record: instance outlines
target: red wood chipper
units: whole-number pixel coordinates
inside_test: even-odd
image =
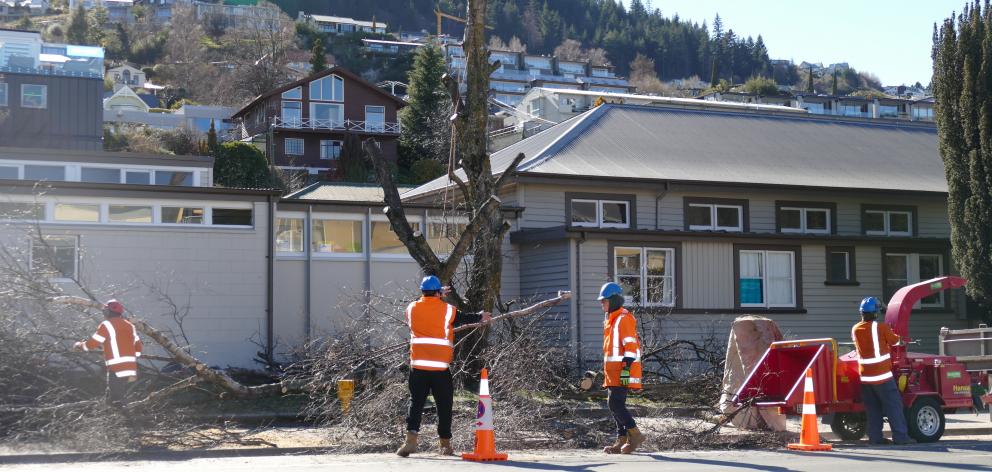
[[[828,338],[776,342],[771,344],[735,395],[737,405],[750,404],[759,408],[775,409],[787,415],[800,415],[802,410],[804,377],[807,368],[813,369],[817,414],[833,415],[830,424],[833,431],[844,440],[858,440],[866,433],[866,420],[861,395],[857,352],[853,351],[838,357],[838,341]],[[944,412],[972,406],[970,374],[957,357],[908,352],[906,346],[912,342],[909,331],[909,320],[914,305],[921,299],[942,291],[965,286],[966,280],[960,277],[946,276],[925,281],[899,289],[890,300],[885,313],[885,321],[904,342],[892,348],[891,355],[894,377],[901,393],[910,435],[919,442],[934,442],[942,436],[945,426]]]

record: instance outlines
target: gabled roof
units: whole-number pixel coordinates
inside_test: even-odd
[[[405,101],[383,90],[348,70],[339,66],[333,66],[326,70],[309,76],[280,86],[258,96],[235,113],[231,118],[236,118],[242,115],[263,101],[270,97],[329,75],[336,74],[346,77],[350,80],[373,90],[384,97],[396,102],[398,107],[402,107],[406,105]]]
[[[846,120],[810,115],[789,115],[689,109],[663,106],[646,106],[605,104],[491,155],[493,174],[503,173],[519,151],[527,155],[519,169],[519,175],[558,178],[599,178],[605,181],[616,180],[822,188],[852,190],[947,193],[942,160],[938,154],[936,129],[932,125]],[[445,175],[402,195],[405,200],[445,188],[450,183]]]

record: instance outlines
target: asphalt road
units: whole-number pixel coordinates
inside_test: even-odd
[[[436,472],[440,470],[477,471],[620,471],[624,472],[669,471],[742,471],[755,470],[780,472],[799,471],[823,472],[945,470],[992,471],[992,441],[942,441],[935,444],[900,447],[842,446],[831,452],[801,453],[786,451],[730,451],[674,452],[617,456],[608,456],[587,451],[511,452],[509,462],[478,464],[424,454],[417,458],[403,459],[388,454],[342,455],[312,454],[268,456],[239,456],[228,454],[210,454],[206,456],[179,460],[174,455],[113,462],[32,463],[4,464],[10,457],[0,457],[0,469],[15,471],[67,470],[78,471],[124,471],[135,472],[158,471],[223,471],[250,472],[267,471],[286,472],[322,470],[340,472],[376,471]]]

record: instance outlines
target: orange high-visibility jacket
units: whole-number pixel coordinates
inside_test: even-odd
[[[627,357],[635,359],[630,368],[630,382],[627,387],[633,389],[641,389],[642,373],[640,343],[636,328],[636,321],[632,313],[623,307],[613,312],[608,314],[604,323],[604,341],[603,345],[604,361],[604,387],[618,387],[623,386],[620,382],[620,373],[623,368],[622,358]]]
[[[106,364],[109,370],[119,377],[129,377],[137,375],[137,358],[141,355],[142,343],[134,326],[129,322],[121,317],[111,317],[101,323],[94,334],[84,342],[83,349],[87,351],[97,349],[102,345]]]
[[[890,346],[897,344],[901,339],[883,322],[874,321],[870,322],[863,321],[856,324],[852,329],[852,337],[858,354],[859,370],[862,383],[871,384],[879,384],[893,378],[890,356]]]
[[[407,321],[411,331],[410,346],[410,364],[412,368],[421,370],[440,371],[448,369],[453,357],[454,334],[453,329],[457,312],[455,307],[444,302],[438,297],[431,297],[425,296],[408,305],[406,311]]]

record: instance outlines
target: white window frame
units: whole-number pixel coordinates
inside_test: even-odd
[[[298,86],[291,89],[282,92],[281,97],[282,99],[291,100],[302,100],[302,86]],[[298,92],[294,94],[293,92]]]
[[[281,100],[280,105],[279,116],[284,125],[295,126],[301,126],[303,118],[303,109],[302,102],[297,100]],[[294,104],[299,106],[299,108],[289,108],[299,112],[299,117],[294,119],[287,119],[285,111],[287,110],[286,105],[288,104]]]
[[[305,256],[310,242],[310,235],[307,234],[310,228],[309,222],[307,220],[305,212],[277,212],[276,219],[276,225],[272,230],[275,232],[279,228],[278,219],[296,219],[302,221],[302,242],[301,251],[280,251],[277,245],[274,250],[278,256],[282,257],[286,256],[293,257],[298,257]],[[274,241],[276,236],[274,233]]]
[[[69,235],[43,235],[42,238],[55,239],[67,239],[71,238],[73,241],[74,256],[73,261],[73,277],[51,277],[47,280],[54,283],[69,283],[73,282],[79,278],[80,259],[79,250],[79,236]],[[35,270],[33,256],[36,243],[38,243],[37,238],[31,237],[28,244],[29,252],[28,256],[29,272],[33,273]]]
[[[64,182],[80,182],[82,167],[115,169],[120,171],[120,178],[119,183],[126,184],[126,176],[127,172],[138,173],[147,173],[149,177],[149,185],[155,185],[156,172],[189,172],[192,177],[192,183],[190,187],[210,186],[201,178],[205,169],[197,167],[185,167],[151,166],[139,168],[133,167],[123,167],[102,163],[89,163],[46,161],[3,161],[2,166],[7,167],[18,167],[18,180],[25,180],[24,166],[36,165],[64,167]],[[128,184],[132,185],[145,185],[143,184]]]
[[[640,276],[639,274],[641,300],[632,300],[629,296],[625,296],[626,300],[644,307],[674,307],[676,304],[677,296],[676,275],[675,270],[677,261],[675,248],[667,247],[648,247],[626,246],[616,246],[611,254],[613,267],[614,282],[619,284],[621,276],[618,271],[616,249],[635,250],[640,250]],[[647,303],[648,291],[648,278],[656,278],[669,279],[671,288],[671,303]],[[666,257],[665,266],[666,274],[661,276],[649,276],[647,264],[648,259],[646,254],[650,251],[666,252]]]
[[[339,140],[320,140],[320,160],[330,160],[335,161],[340,159],[340,154],[343,150],[343,141]],[[333,143],[337,143],[338,152],[338,156],[327,156],[325,153],[325,143]],[[333,144],[331,146],[332,150],[334,148]]]
[[[47,85],[41,84],[21,84],[21,108],[36,109],[47,109]],[[42,103],[40,106],[34,106],[26,105],[24,100],[27,87],[41,87],[41,91]]]
[[[606,228],[620,228],[625,229],[631,227],[631,202],[626,200],[591,199],[583,198],[573,198],[569,200],[569,214],[571,214],[571,206],[575,203],[591,203],[595,204],[596,210],[596,222],[581,222],[569,221],[569,225],[575,227]],[[626,223],[608,223],[604,222],[603,204],[620,204],[624,205],[625,217]]]
[[[884,231],[869,230],[865,230],[865,235],[886,236],[912,236],[914,224],[913,219],[913,212],[909,211],[895,210],[865,210],[865,215],[872,214],[883,214]],[[893,231],[891,228],[891,214],[899,214],[906,215],[907,219],[907,227],[908,231]]]
[[[906,258],[906,268],[907,272],[905,276],[907,286],[923,281],[920,271],[920,256],[937,257],[939,266],[939,276],[944,275],[944,255],[936,253],[911,253],[885,252],[882,260],[883,266],[886,262],[884,258],[896,256]],[[939,292],[935,294],[938,298],[938,303],[923,303],[921,298],[914,306],[915,309],[924,308],[937,309],[941,309],[945,308],[944,292]],[[884,290],[886,282],[892,278],[890,273],[886,273],[887,277],[883,282],[883,290]]]
[[[798,306],[797,293],[797,284],[796,251],[759,250],[743,249],[736,254],[739,268],[741,255],[748,253],[757,253],[761,255],[761,263],[762,297],[763,303],[742,303],[738,294],[737,304],[742,308],[794,308]],[[791,292],[792,303],[787,304],[773,303],[769,301],[768,291],[769,287],[768,278],[768,254],[788,254],[790,258],[791,271],[792,273],[790,288]],[[739,287],[741,278],[741,272],[739,269],[735,282]]]
[[[709,208],[711,221],[711,225],[689,225],[689,230],[704,231],[716,231],[743,232],[744,214],[742,205],[713,204],[711,203],[689,203],[688,207]],[[738,227],[719,226],[717,223],[717,211],[721,208],[726,208],[737,209],[738,215]]]
[[[851,270],[852,255],[852,251],[848,250],[836,250],[828,248],[827,253],[829,258],[826,260],[827,280],[829,282],[853,282],[855,279],[854,275]],[[845,254],[845,277],[842,279],[838,279],[830,278],[831,262],[829,256],[836,253],[837,254]]]
[[[339,128],[344,126],[344,105],[340,103],[326,102],[312,102],[309,106],[310,127],[317,128]],[[328,120],[319,120],[316,118],[317,114],[315,110],[319,106],[326,106],[336,108],[338,111],[335,118],[332,118]]]
[[[779,212],[786,211],[799,211],[800,215],[800,228],[788,228],[781,226],[780,231],[783,233],[810,234],[830,234],[832,230],[831,211],[829,208],[812,207],[796,207],[792,206],[786,207],[784,206],[779,208]],[[816,212],[825,212],[826,229],[808,229],[807,213],[811,211]]]
[[[311,81],[308,85],[310,93],[308,98],[312,101],[331,102],[344,102],[344,79],[336,74],[333,74]],[[323,97],[322,92],[319,97],[315,96],[313,85],[318,82],[316,89],[318,90],[322,90],[322,84],[319,84],[325,80],[331,80],[331,97]],[[341,85],[341,91],[340,96],[335,96],[335,84],[339,82]]]
[[[385,129],[385,125],[386,121],[385,119],[386,111],[385,106],[371,105],[367,105],[364,107],[365,113],[365,130],[375,132],[383,132]],[[381,111],[382,121],[379,123],[372,123],[369,117],[370,109],[380,109]]]
[[[254,229],[257,216],[254,206],[251,202],[217,202],[186,200],[117,199],[112,200],[89,197],[57,198],[53,197],[46,197],[37,200],[18,198],[4,199],[13,203],[36,203],[44,206],[43,218],[39,220],[4,220],[8,221],[20,221],[35,222],[53,226],[82,226],[161,227],[202,228],[209,227],[215,229]],[[110,205],[137,206],[152,206],[153,214],[152,223],[111,222],[109,218],[109,209]],[[99,214],[98,221],[55,221],[55,209],[57,204],[82,205],[95,205],[99,207]],[[181,207],[202,209],[204,213],[202,223],[163,223],[161,219],[161,211],[162,207]],[[252,210],[252,225],[214,225],[212,218],[214,208],[220,209]]]
[[[305,138],[288,138],[284,138],[284,153],[287,155],[297,156],[301,156],[305,155]],[[299,142],[299,153],[292,152],[291,147],[291,143],[296,143]]]
[[[307,237],[307,241],[310,245],[311,256],[315,259],[364,259],[367,253],[370,249],[367,245],[369,228],[365,221],[365,215],[361,213],[312,213],[311,219],[307,224],[309,234]],[[315,221],[327,221],[325,220],[338,221],[358,221],[362,223],[361,226],[362,230],[360,238],[361,238],[362,250],[359,252],[335,253],[331,252],[321,252],[312,248],[313,241],[312,236]]]
[[[412,259],[409,253],[395,254],[390,253],[372,252],[373,259],[380,260],[396,260],[407,261]],[[378,222],[389,222],[389,218],[384,215],[372,215],[368,229],[369,251],[373,251],[372,244],[372,224]],[[424,223],[423,218],[414,216],[407,216],[407,221],[412,225],[416,224],[419,225],[419,231],[425,234],[427,229]],[[440,221],[435,222],[440,223]]]

